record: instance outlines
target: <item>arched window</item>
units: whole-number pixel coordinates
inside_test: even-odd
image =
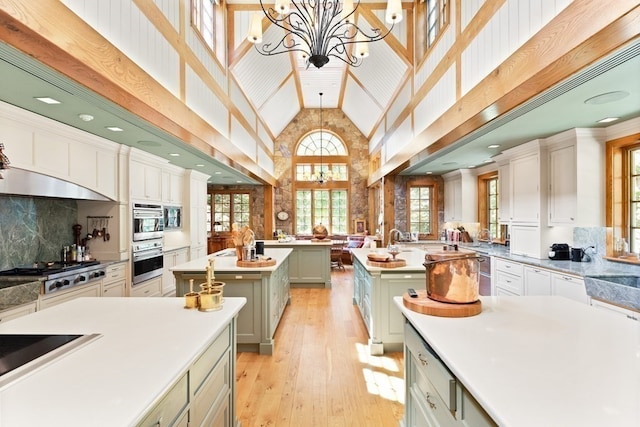
[[[293,160],[295,205],[295,234],[311,234],[313,227],[318,224],[324,224],[330,234],[347,234],[349,221],[348,190],[349,176],[348,172],[349,156],[345,143],[335,134],[324,129],[310,132],[301,139],[296,148]]]

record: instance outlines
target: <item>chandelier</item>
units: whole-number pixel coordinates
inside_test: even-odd
[[[323,169],[323,141],[322,128],[323,120],[322,97],[323,93],[321,92],[319,93],[320,99],[320,133],[319,137],[320,141],[320,156],[319,171],[316,173],[314,172],[311,177],[311,180],[316,182],[321,185],[328,181],[332,180],[332,174],[330,169],[326,173]]]
[[[395,24],[403,19],[401,0],[388,0],[385,16],[385,21],[392,26],[384,33],[378,28],[372,28],[369,33],[364,32],[354,21],[354,15],[361,2],[357,0],[355,7],[352,0],[344,0],[342,4],[337,0],[275,0],[274,6],[265,8],[263,0],[259,1],[265,16],[273,23],[286,31],[284,35],[277,43],[266,43],[259,47],[262,40],[262,14],[257,12],[252,16],[247,38],[261,55],[269,56],[289,52],[298,52],[306,62],[320,68],[329,62],[329,57],[336,57],[351,66],[359,66],[364,58],[369,55],[367,43],[381,40],[391,32]],[[289,4],[293,3],[293,10]]]

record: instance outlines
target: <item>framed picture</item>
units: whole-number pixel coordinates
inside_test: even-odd
[[[364,234],[366,230],[366,220],[362,219],[358,219],[354,220],[354,232],[357,234]]]

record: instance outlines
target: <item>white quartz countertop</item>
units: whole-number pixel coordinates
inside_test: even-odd
[[[276,264],[272,266],[250,267],[238,267],[236,264],[237,258],[235,248],[231,248],[208,255],[170,268],[171,272],[204,272],[210,258],[214,260],[214,276],[216,272],[241,272],[246,273],[250,272],[275,271],[292,252],[292,248],[265,248],[265,257],[270,257],[276,260]]]
[[[446,318],[419,314],[404,307],[401,296],[393,300],[409,321],[432,347],[452,372],[471,393],[497,424],[503,427],[567,427],[640,426],[640,322],[557,296],[553,297],[481,297],[483,309],[479,315],[463,318]]]
[[[264,243],[265,247],[290,246],[331,246],[332,244],[331,239],[324,239],[321,241],[315,241],[307,239],[295,240],[285,240],[281,241],[277,240],[265,240]]]
[[[94,426],[134,426],[180,376],[184,374],[197,357],[215,338],[246,303],[245,298],[233,298],[227,297],[220,311],[206,312],[184,309],[184,298],[80,298],[0,325],[0,334],[101,334],[101,337],[45,365],[34,372],[7,385],[0,392],[0,427],[41,426],[53,427]]]
[[[368,260],[367,255],[373,252],[379,254],[388,254],[386,248],[377,248],[373,249],[369,248],[352,248],[352,253],[361,263],[368,272],[399,272],[418,271],[426,275],[426,269],[424,266],[426,252],[423,250],[415,248],[407,251],[401,251],[396,257],[397,260],[402,259],[406,261],[406,266],[400,267],[389,268],[372,266],[367,263]]]

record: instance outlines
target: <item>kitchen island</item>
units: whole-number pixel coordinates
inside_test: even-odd
[[[288,248],[292,250],[289,260],[289,268],[288,272],[290,285],[294,287],[318,287],[331,288],[331,264],[330,260],[332,241],[329,239],[324,239],[320,241],[314,240],[264,240],[265,250],[272,248]]]
[[[386,351],[401,351],[403,344],[403,317],[394,306],[393,297],[402,295],[408,288],[421,289],[426,289],[426,270],[423,265],[426,252],[417,248],[398,254],[396,258],[406,260],[406,266],[391,268],[376,267],[368,264],[367,256],[373,249],[367,248],[357,248],[352,250],[354,271],[354,290],[353,303],[358,306],[369,335],[369,349],[372,355],[382,354]],[[379,248],[372,251],[378,254],[387,254],[386,249]]]
[[[98,334],[97,338],[58,357],[25,376],[14,380],[0,388],[0,423],[3,427],[32,426],[62,427],[160,425],[171,425],[189,421],[189,425],[198,426],[224,422],[224,425],[236,425],[235,406],[235,318],[246,301],[242,298],[228,298],[221,311],[209,312],[184,309],[184,300],[180,298],[80,298],[0,325],[0,334]]]
[[[262,266],[256,262],[256,267],[237,267],[236,249],[228,249],[170,268],[176,280],[176,292],[179,297],[189,292],[189,281],[194,278],[194,291],[200,291],[199,285],[206,280],[205,269],[210,259],[214,259],[214,271],[215,281],[224,282],[223,297],[244,297],[247,302],[238,315],[237,326],[237,342],[239,351],[256,351],[262,354],[272,354],[274,343],[273,336],[286,306],[290,302],[288,272],[289,257],[293,250],[286,248],[265,248],[265,256],[275,261],[274,265]]]
[[[406,400],[404,426],[409,427],[431,424],[436,420],[442,425],[522,427],[557,426],[567,427],[640,426],[640,327],[638,323],[562,297],[544,296],[530,297],[481,297],[483,309],[479,315],[462,318],[447,318],[423,315],[405,308],[402,297],[393,299],[407,321],[405,357]]]

